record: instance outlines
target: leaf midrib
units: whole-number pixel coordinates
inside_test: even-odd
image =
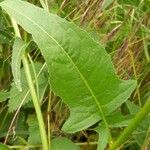
[[[7,8],[12,10],[18,13],[22,16],[24,17],[31,22],[41,30],[51,39],[60,47],[70,61],[71,63],[74,67],[78,73],[82,80],[86,86],[88,90],[91,94],[96,103],[98,108],[99,108],[100,114],[101,114],[104,121],[107,125],[106,126],[108,125],[105,118],[102,108],[99,103],[98,100],[93,91],[90,87],[88,83],[83,75],[75,64],[71,58],[62,46],[52,37],[49,33],[39,26],[39,24],[38,24],[33,20],[27,16],[22,14],[22,13],[16,10],[17,9],[12,9],[12,8],[5,5],[6,8],[7,6]]]

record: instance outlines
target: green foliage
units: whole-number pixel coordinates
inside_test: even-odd
[[[32,144],[34,145],[38,144],[36,145],[41,144],[41,142],[39,128],[37,119],[35,115],[30,115],[32,116],[28,116],[27,123],[29,127],[29,132],[28,143],[32,145]]]
[[[9,92],[4,91],[0,91],[0,102],[6,101],[7,100],[9,96]]]
[[[0,5],[11,15],[15,18],[18,23],[26,30],[32,34],[33,38],[38,45],[44,57],[49,69],[50,77],[50,81],[51,87],[56,94],[62,98],[65,103],[69,106],[71,115],[68,121],[64,124],[63,130],[70,132],[75,132],[88,127],[94,124],[101,119],[104,119],[104,122],[106,122],[105,115],[111,113],[124,102],[125,102],[130,95],[134,89],[136,85],[136,81],[125,81],[119,80],[115,73],[114,69],[109,56],[105,51],[104,48],[90,38],[87,33],[79,28],[73,24],[66,21],[52,14],[49,14],[41,9],[31,5],[25,2],[17,1],[19,0],[11,1],[7,0]],[[51,28],[50,28],[46,25],[51,25]]]
[[[21,60],[23,53],[24,53],[27,46],[27,44],[23,42],[20,38],[16,38],[13,46],[12,61],[12,65],[11,65],[13,77],[14,77],[14,82],[19,91],[22,91],[21,84],[21,77],[20,73],[21,74],[20,72]]]
[[[128,125],[128,124],[131,120],[133,116],[134,115],[122,115],[121,112],[117,111],[113,113],[108,116],[107,115],[107,119],[111,128],[115,128],[124,127]]]
[[[12,40],[12,36],[13,38],[11,31],[12,33],[12,28],[7,26],[6,22],[5,21],[4,14],[3,16],[3,12],[0,8],[0,44],[7,44],[11,41],[9,40]]]
[[[129,5],[133,5],[138,6],[140,4],[140,0],[121,0],[118,2],[124,4]]]
[[[106,148],[108,140],[109,140],[109,135],[108,131],[103,123],[102,122],[101,126],[97,127],[96,130],[99,134],[98,147],[97,149],[100,150],[104,150]]]
[[[115,112],[111,114],[108,116],[106,116],[106,118],[109,124],[109,126],[111,129],[116,128],[124,127],[128,126],[128,124],[131,120],[132,116],[131,115],[127,115],[125,116],[121,114],[122,113],[118,111],[116,112]],[[104,122],[100,122],[102,123],[99,123],[98,128],[97,126],[95,130],[99,135],[98,148],[96,149],[101,150],[105,149],[109,140],[109,134],[108,130],[105,126]]]
[[[149,134],[150,122],[150,116],[147,116],[139,125],[137,129],[134,133],[134,138],[137,143],[139,146],[139,147],[143,147],[141,146],[145,143],[143,142],[147,139],[146,138],[150,137],[147,135]],[[129,101],[126,103],[128,108],[130,112],[130,113],[135,115],[140,109],[137,105],[134,104]]]
[[[19,107],[22,102],[23,102],[23,105],[30,101],[31,101],[31,97],[28,86],[26,79],[25,74],[23,69],[21,69],[21,75],[22,87],[22,91],[19,91],[14,82],[12,83],[11,88],[9,92],[10,96],[9,95],[9,99],[10,97],[8,105],[9,109],[9,112],[13,112],[14,111]],[[42,70],[42,64],[38,63],[35,63],[34,65],[36,72],[38,76],[35,78],[38,78],[38,84],[39,90],[38,92],[40,93],[39,98],[40,102],[41,102],[45,92],[46,88],[48,85],[47,73],[47,69],[45,67],[42,71],[41,68]],[[35,79],[33,71],[31,64],[30,66],[31,72],[33,77],[33,81],[35,81]],[[31,103],[30,105],[26,105],[26,106],[31,107],[32,105]]]
[[[52,140],[51,147],[52,150],[61,150],[59,149],[64,150],[80,150],[80,148],[71,141],[66,138],[60,137],[61,138],[56,138]]]
[[[105,0],[102,7],[102,10],[106,9],[113,1],[114,0]]]
[[[0,4],[10,16],[10,18],[0,7],[0,106],[0,140],[2,143],[7,134],[10,134],[6,142],[10,145],[17,146],[21,149],[29,148],[34,149],[47,149],[40,137],[42,134],[46,140],[52,138],[51,145],[52,150],[62,149],[66,150],[75,149],[80,149],[77,145],[80,145],[81,149],[98,150],[111,149],[116,150],[118,145],[113,149],[112,147],[119,141],[115,138],[121,133],[123,141],[125,138],[130,138],[121,149],[131,149],[135,150],[140,149],[149,149],[150,129],[149,115],[142,121],[131,127],[130,121],[134,123],[132,119],[141,110],[140,105],[143,107],[149,96],[149,33],[149,20],[148,16],[150,3],[148,0],[143,1],[135,0],[118,0],[120,1],[106,0],[102,1],[96,0],[63,0],[39,0],[41,1],[30,0],[31,3],[37,6],[30,5],[28,0],[6,0]],[[57,16],[58,15],[81,26],[86,32],[75,25]],[[35,108],[35,98],[41,108],[42,114]],[[44,123],[48,134],[48,138],[45,133],[39,128]],[[110,53],[116,68],[116,72],[109,56],[102,45],[104,45],[108,53]],[[31,75],[31,82],[27,73],[28,64],[30,67]],[[137,86],[135,80],[120,80],[115,72],[123,79],[135,79],[138,81]],[[14,37],[18,31],[22,37],[18,38]],[[29,64],[24,62],[24,57],[28,57]],[[126,133],[122,130],[125,127],[130,129]],[[33,37],[35,43],[28,46]],[[135,101],[136,105],[126,100],[130,97],[130,101]],[[14,119],[10,131],[8,132],[12,119]],[[133,136],[131,136],[132,128],[135,130]],[[127,101],[127,107],[121,104]],[[17,108],[24,107],[18,111],[14,112]],[[43,116],[45,121],[38,121]],[[68,107],[70,111],[70,118],[66,121],[69,115]],[[14,22],[12,18],[16,20],[19,26]],[[13,39],[15,39],[14,45],[12,46]],[[72,143],[69,139],[73,140],[76,143]],[[43,7],[44,9],[39,8],[35,6]],[[50,89],[47,87],[50,82]],[[138,124],[138,129],[134,129]],[[32,81],[34,85],[31,87]],[[75,134],[67,134],[75,132]],[[13,27],[15,32],[13,34]],[[45,63],[48,69],[45,67]],[[33,93],[35,87],[35,92]]]
[[[0,143],[0,150],[12,150],[9,148],[5,145]]]

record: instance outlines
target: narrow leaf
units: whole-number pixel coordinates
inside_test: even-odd
[[[105,150],[105,148],[106,148],[109,136],[108,130],[106,129],[104,124],[102,124],[102,125],[97,127],[96,129],[96,133],[97,131],[99,133],[99,137],[97,150]]]
[[[27,44],[19,38],[17,37],[15,40],[13,47],[12,56],[12,61],[11,65],[13,77],[14,77],[14,81],[19,91],[22,91],[21,84],[21,75],[20,71],[21,61],[22,56],[28,44]]]
[[[30,33],[32,34],[34,40],[40,48],[49,69],[51,87],[56,95],[60,96],[65,103],[69,106],[70,110],[70,117],[64,125],[62,129],[68,132],[75,132],[86,128],[94,124],[101,119],[105,120],[107,123],[105,116],[112,112],[128,99],[128,98],[135,88],[136,82],[131,80],[127,81],[119,80],[115,73],[110,57],[101,45],[96,42],[84,31],[72,23],[70,23],[54,14],[50,14],[46,11],[42,9],[32,5],[26,2],[17,0],[6,0],[0,4],[17,22],[21,26]]]

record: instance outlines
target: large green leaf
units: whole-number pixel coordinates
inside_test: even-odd
[[[82,30],[74,24],[70,23],[54,14],[50,14],[46,11],[42,9],[25,2],[17,0],[6,0],[1,3],[2,8],[6,10],[25,30],[32,34],[33,38],[38,45],[44,57],[49,69],[51,87],[56,95],[60,96],[63,100],[70,108],[70,117],[64,125],[62,129],[68,132],[73,132],[81,130],[86,128],[92,125],[101,119],[105,119],[105,115],[107,115],[114,111],[117,108],[124,102],[125,102],[130,95],[133,91],[136,85],[136,81],[125,81],[119,80],[115,73],[114,68],[111,62],[110,56],[106,52],[103,47],[93,40],[86,32]]]

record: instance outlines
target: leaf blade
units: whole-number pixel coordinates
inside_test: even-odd
[[[0,143],[0,149],[3,150],[12,150],[10,148],[5,145]]]
[[[20,92],[21,90],[22,92],[21,83],[21,75],[20,71],[21,61],[22,56],[27,46],[26,43],[19,38],[17,37],[15,40],[13,47],[12,56],[12,61],[11,65],[13,77],[14,77],[14,81],[16,85],[16,86]]]
[[[51,141],[51,149],[56,150],[61,150],[59,149],[64,150],[71,150],[69,149],[74,150],[80,150],[80,148],[71,141],[69,139],[62,137],[58,137],[60,138],[56,138]]]
[[[23,68],[21,69],[22,85],[22,89],[24,90],[20,91],[19,91],[14,82],[11,84],[11,88],[9,92],[9,100],[8,102],[9,112],[12,112],[16,110],[20,105],[21,103],[24,107],[24,105],[28,107],[32,107],[34,105],[31,103],[26,103],[31,101],[31,97],[28,86],[26,79],[26,78]],[[48,86],[47,79],[45,77],[45,73],[47,70],[47,68],[43,68],[42,64],[37,62],[34,63],[34,64],[36,72],[37,72],[37,76],[36,77],[38,80],[39,91],[40,95],[39,94],[40,98],[39,96],[40,103],[42,101],[44,94],[45,91],[47,86]],[[33,70],[31,64],[30,67],[33,81],[35,81],[35,77],[33,77]]]
[[[119,80],[115,73],[110,57],[106,52],[103,47],[90,38],[88,34],[73,24],[69,23],[65,20],[60,18],[56,15],[50,14],[43,10],[25,2],[14,0],[15,1],[7,0],[0,4],[9,14],[13,16],[20,25],[31,34],[41,50],[42,53],[49,68],[51,86],[54,92],[63,99],[64,102],[69,106],[71,114],[69,120],[65,124],[63,128],[65,131],[72,132],[78,131],[86,128],[92,125],[101,119],[105,120],[105,115],[111,106],[111,111],[108,112],[110,113],[113,111],[124,102],[125,102],[135,88],[136,84],[134,81],[123,81]],[[130,87],[129,91],[127,89]],[[51,28],[49,27],[51,24]]]

